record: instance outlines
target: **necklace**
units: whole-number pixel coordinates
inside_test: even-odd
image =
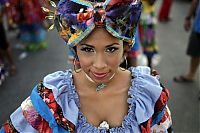
[[[98,92],[102,90],[108,86],[104,83],[99,83],[96,87],[96,91]],[[97,82],[94,81],[85,73],[87,79],[92,82],[95,83]],[[109,80],[109,81],[114,77],[115,73],[114,73]]]
[[[97,85],[96,90],[97,92],[103,90],[107,85],[103,83],[101,83]]]

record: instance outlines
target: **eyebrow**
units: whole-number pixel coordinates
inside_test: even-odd
[[[107,47],[105,48],[110,47],[114,45],[121,45],[118,43],[112,43],[112,44],[105,46]],[[85,46],[83,45],[94,48],[94,46],[84,43],[82,44],[81,45],[81,46]]]

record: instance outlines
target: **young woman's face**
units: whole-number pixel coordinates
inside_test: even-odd
[[[86,39],[82,42],[78,44],[76,48],[78,57],[80,62],[80,65],[82,69],[91,79],[97,83],[104,83],[109,82],[110,78],[116,73],[121,62],[123,54],[123,42],[118,39],[114,37],[110,34],[103,28],[97,28],[89,35],[87,39]]]

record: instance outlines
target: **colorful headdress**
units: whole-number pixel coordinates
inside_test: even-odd
[[[118,38],[122,39],[122,40],[131,44],[134,42],[135,31],[141,12],[141,8],[142,8],[140,0],[106,0],[103,2],[92,2],[88,0],[60,0],[56,8],[57,9],[53,17],[54,20],[54,24],[51,28],[55,25],[61,37],[66,41],[68,45],[72,47],[74,46],[91,33],[91,32],[95,27],[104,26],[109,33]],[[49,18],[53,18],[50,15]]]

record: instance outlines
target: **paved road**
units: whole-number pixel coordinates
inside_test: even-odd
[[[168,23],[158,23],[157,28],[157,32],[158,44],[160,47],[160,54],[162,58],[161,62],[156,68],[159,72],[161,76],[161,80],[165,86],[169,88],[171,94],[169,103],[172,113],[174,128],[175,132],[180,133],[200,133],[200,117],[198,96],[200,79],[199,78],[200,76],[197,76],[197,81],[193,83],[187,84],[180,84],[172,82],[172,77],[176,75],[182,74],[188,70],[189,58],[185,54],[185,50],[187,46],[188,39],[189,33],[186,33],[183,29],[183,21],[189,7],[189,3],[187,2],[175,1],[172,10],[172,21]],[[64,44],[64,43],[57,35],[55,31],[48,33],[47,38],[48,36],[49,49],[35,53],[30,53],[27,58],[23,60],[19,60],[18,56],[21,52],[18,50],[14,50],[16,63],[18,68],[18,73],[14,76],[8,78],[0,88],[0,125],[8,118],[10,113],[14,111],[26,97],[30,95],[31,89],[47,74],[59,70],[63,70],[69,68],[73,68],[67,62],[67,54],[66,56],[67,49]],[[13,46],[15,42],[11,33],[10,38]],[[156,7],[159,7],[160,2],[159,0]]]

